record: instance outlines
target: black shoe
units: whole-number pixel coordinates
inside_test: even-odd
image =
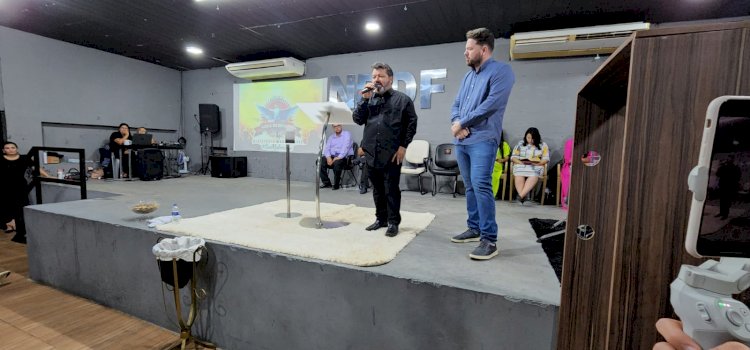
[[[451,238],[451,242],[459,243],[476,242],[480,241],[480,234],[477,230],[471,229],[467,229],[466,231],[462,233]]]
[[[360,187],[360,191],[359,192],[360,194],[364,194],[367,193],[367,188],[365,187]]]
[[[340,189],[340,186],[338,185],[334,185],[332,189],[332,190],[336,190]]]
[[[389,237],[393,237],[397,235],[398,233],[398,225],[394,224],[389,224],[386,232],[385,235]]]
[[[368,231],[376,230],[383,227],[387,227],[388,225],[384,223],[382,223],[378,220],[377,219],[374,223],[365,228]]]
[[[329,183],[327,184],[323,183],[325,184],[321,184],[320,187],[321,188],[329,188],[333,186]]]
[[[19,236],[19,234],[17,234],[10,240],[17,243],[25,244],[27,243],[26,236]]]
[[[525,197],[517,196],[517,200],[522,206],[526,200]]]
[[[723,214],[721,213],[716,214],[714,217],[718,217],[716,218],[723,216]]]
[[[497,245],[486,240],[482,240],[477,248],[475,248],[469,256],[471,259],[480,260],[488,260],[493,257],[498,255],[498,251],[496,246]]]

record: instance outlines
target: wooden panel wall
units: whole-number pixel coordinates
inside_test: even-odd
[[[750,28],[745,28],[743,31],[743,51],[742,56],[740,62],[742,66],[740,75],[739,79],[739,83],[738,94],[743,95],[750,96]]]
[[[718,96],[735,93],[738,77],[742,29],[736,29],[651,37],[634,40],[632,52],[631,76],[625,132],[624,166],[620,216],[621,231],[617,238],[616,251],[621,252],[614,263],[614,286],[612,300],[609,349],[650,349],[658,338],[654,325],[656,319],[672,314],[669,298],[669,284],[675,278],[682,263],[697,263],[685,253],[684,242],[691,195],[687,187],[687,175],[697,162],[706,110],[710,101]]]
[[[614,251],[617,223],[617,211],[624,129],[624,108],[618,112],[608,111],[584,98],[578,98],[578,114],[586,116],[576,120],[574,156],[572,169],[570,203],[565,244],[561,303],[557,349],[604,349],[606,344],[609,295],[607,291],[611,289]],[[587,151],[595,151],[601,154],[601,162],[595,167],[584,166],[579,158]],[[590,225],[596,232],[591,240],[577,239],[576,227],[583,224]]]

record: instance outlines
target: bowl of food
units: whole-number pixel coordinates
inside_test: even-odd
[[[139,201],[139,202],[131,207],[132,211],[138,214],[147,214],[151,213],[155,211],[159,208],[159,204],[157,202],[153,201]]]

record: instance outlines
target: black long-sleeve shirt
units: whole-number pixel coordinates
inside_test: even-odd
[[[368,167],[383,168],[392,158],[400,146],[407,147],[416,133],[417,125],[417,117],[412,100],[404,93],[390,89],[382,95],[377,95],[370,99],[363,99],[358,103],[353,115],[353,121],[359,125],[365,125],[361,147],[363,148]]]

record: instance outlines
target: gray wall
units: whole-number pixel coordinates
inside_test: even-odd
[[[553,161],[561,158],[564,140],[573,136],[576,95],[580,87],[605,59],[595,60],[590,57],[510,62],[516,75],[516,81],[505,116],[504,127],[511,146],[520,139],[527,128],[533,126],[539,128],[543,138],[551,148]],[[306,61],[305,79],[339,76],[345,83],[347,74],[370,74],[370,64],[376,61],[388,62],[395,71],[409,71],[419,80],[419,70],[447,68],[447,77],[433,82],[445,84],[445,93],[433,94],[431,109],[420,109],[419,94],[416,101],[419,124],[416,138],[428,140],[433,147],[440,143],[452,142],[449,133],[449,112],[463,76],[467,70],[463,55],[465,42],[313,58]],[[193,116],[198,113],[198,103],[217,103],[221,111],[222,133],[214,136],[214,146],[231,147],[233,143],[232,126],[233,111],[232,98],[232,84],[248,82],[233,77],[221,68],[216,69],[191,71],[183,73],[183,127],[189,137],[188,155],[194,156],[191,168],[199,167],[200,155],[199,143],[190,140],[200,140],[197,123]],[[269,178],[282,178],[283,153],[261,152],[232,152],[236,155],[248,156],[250,176]],[[314,177],[313,154],[292,154],[292,180],[311,181]],[[507,62],[509,47],[509,40],[501,39],[496,41],[495,58]],[[358,139],[362,136],[362,127],[354,125],[345,127]]]
[[[201,137],[197,123],[198,103],[218,104],[221,112],[222,131],[214,137],[213,146],[232,147],[232,84],[248,82],[231,76],[222,68],[180,72],[151,64],[6,28],[0,27],[0,66],[9,138],[18,143],[22,152],[49,139],[46,146],[83,147],[87,149],[87,159],[96,159],[93,149],[108,137],[104,129],[100,138],[89,136],[98,130],[82,130],[78,133],[75,128],[56,128],[54,137],[43,135],[42,122],[114,126],[125,120],[133,127],[145,126],[151,129],[178,130],[173,137],[184,134],[187,139],[192,170],[201,166]],[[553,161],[559,158],[564,139],[572,136],[576,92],[586,79],[603,61],[585,57],[511,62],[517,78],[505,117],[504,128],[511,143],[520,139],[524,130],[530,126],[537,126],[553,151]],[[339,76],[344,82],[347,74],[370,74],[369,65],[375,61],[383,61],[392,65],[396,71],[409,71],[419,80],[419,70],[447,68],[447,78],[434,81],[445,84],[445,92],[432,95],[432,109],[421,109],[418,97],[416,104],[420,120],[417,137],[428,141],[433,145],[450,141],[448,130],[448,114],[462,77],[467,70],[463,58],[464,42],[314,58],[307,61],[306,79]],[[250,176],[281,179],[283,154],[263,152],[231,152],[235,155],[248,155]],[[292,179],[310,181],[314,178],[313,154],[292,154]],[[507,61],[508,41],[501,39],[496,42],[495,57]],[[361,137],[362,127],[347,126],[357,140]]]
[[[181,110],[181,75],[179,71],[109,53],[35,35],[0,26],[0,48],[1,82],[7,121],[8,138],[19,145],[21,151],[25,152],[32,146],[42,145],[42,122],[74,123],[88,125],[113,126],[111,131],[101,129],[101,137],[90,141],[97,148],[121,122],[126,122],[134,127],[141,126],[158,129],[179,129]],[[66,134],[57,136],[55,143],[46,146],[89,148],[75,129],[65,129]],[[87,158],[97,157],[89,150]]]

